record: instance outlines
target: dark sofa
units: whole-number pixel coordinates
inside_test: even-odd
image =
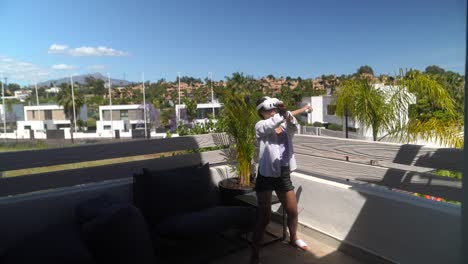
[[[159,254],[166,253],[168,257],[188,253],[185,249],[189,247],[196,251],[198,247],[211,247],[218,243],[220,234],[224,231],[232,229],[249,230],[255,225],[255,212],[252,208],[239,206],[226,206],[222,204],[217,184],[212,177],[208,163],[194,166],[183,167],[171,170],[157,170],[143,169],[143,173],[134,175],[134,199],[136,206],[141,209],[147,221],[154,243],[158,244]],[[195,263],[193,257],[190,262]]]
[[[251,208],[223,206],[220,202],[217,183],[213,181],[208,164],[168,170],[152,170],[144,169],[142,174],[134,174],[133,192],[134,204],[110,195],[99,195],[81,202],[76,206],[73,223],[61,224],[53,224],[42,230],[29,235],[1,254],[0,263],[154,263],[206,263],[210,257],[200,258],[200,250],[209,248],[209,252],[221,250],[225,247],[219,242],[220,234],[227,230],[238,229],[247,230],[253,227],[255,215]]]

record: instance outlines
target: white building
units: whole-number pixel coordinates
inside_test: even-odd
[[[24,121],[17,121],[17,129],[19,133],[25,130],[49,130],[61,129],[70,127],[70,120],[66,117],[63,106],[55,105],[42,105],[38,106],[24,106]]]
[[[216,122],[216,117],[220,114],[220,110],[222,106],[222,104],[221,104],[217,102],[213,103],[207,103],[197,104],[197,117],[193,120],[194,122],[204,124],[209,118],[209,116],[214,116],[214,120],[212,121]],[[180,115],[180,110],[186,108],[186,104],[178,104],[175,106],[176,112],[176,120],[180,120],[181,116]]]
[[[309,104],[312,106],[313,111],[302,118],[302,120],[311,125],[316,122],[319,122],[323,124],[329,124],[333,123],[345,126],[344,125],[344,120],[336,115],[336,104],[334,103],[334,99],[332,95],[326,95],[322,96],[317,96],[307,97],[302,99],[302,105]],[[348,127],[355,128],[359,128],[358,124],[355,124],[354,120],[348,119]]]
[[[21,90],[14,91],[14,94],[16,98],[22,102],[26,101],[24,100],[31,96],[32,90],[25,90],[21,89]]]
[[[59,87],[52,87],[45,90],[46,93],[54,93],[56,94],[60,92],[61,90],[61,88]]]
[[[144,126],[144,109],[142,105],[108,105],[104,106],[99,106],[99,114],[100,120],[96,122],[97,133],[101,133],[105,131],[117,130],[121,131],[126,132],[132,129],[136,129],[137,127]]]
[[[16,99],[20,101],[20,102],[24,102],[25,100],[26,99],[31,95],[32,91],[30,90],[25,90],[22,89],[14,91],[14,95],[12,96],[7,96],[1,97],[0,95],[0,98],[4,98],[5,100],[12,99]]]

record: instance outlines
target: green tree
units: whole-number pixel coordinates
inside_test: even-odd
[[[161,107],[161,102],[159,98],[153,98],[152,102],[155,109],[160,109]]]
[[[104,95],[106,91],[104,84],[105,83],[103,80],[94,78],[93,76],[87,76],[89,77],[85,77],[85,84],[88,88],[93,93],[97,95]]]
[[[21,89],[21,88],[19,84],[14,83],[10,83],[4,88],[8,90],[13,93],[15,93],[13,92]]]
[[[436,79],[432,74],[423,74],[417,71],[411,71],[399,82],[401,87],[406,87],[412,93],[416,95],[418,100],[425,99],[429,106],[429,109],[436,110],[433,114],[429,115],[425,114],[411,115],[407,125],[396,130],[400,130],[402,138],[408,141],[414,141],[420,138],[424,140],[435,140],[441,144],[459,148],[463,148],[463,121],[457,112],[456,103],[449,93]]]
[[[211,100],[211,89],[209,85],[209,83],[205,84],[207,85],[203,85],[193,91],[193,97],[195,100],[196,101],[200,103],[208,103],[209,100]]]
[[[362,66],[357,70],[357,74],[360,75],[365,74],[369,74],[373,76],[374,74],[373,70],[370,66],[366,65],[363,66]]]
[[[278,98],[288,107],[294,107],[295,103],[295,99],[294,99],[292,90],[287,86],[283,85],[282,84]]]
[[[71,86],[66,84],[65,86],[57,96],[57,100],[58,104],[64,108],[64,112],[66,116],[70,121],[70,128],[71,140],[73,144],[74,142],[73,133],[75,132],[74,121],[76,117],[73,114],[73,104]],[[78,89],[74,89],[74,98],[75,112],[78,117],[79,112],[84,103],[84,98],[82,93]]]
[[[78,126],[77,130],[80,131],[82,131],[84,127],[87,127],[86,121],[80,120],[82,119],[79,119],[75,122],[77,122],[77,126]]]
[[[425,73],[430,74],[437,75],[446,73],[444,69],[440,67],[435,65],[433,65],[426,67],[425,72]]]
[[[161,112],[161,118],[160,123],[162,127],[167,128],[170,126],[170,120],[174,117],[175,113],[175,112],[174,108],[163,108]]]
[[[188,121],[191,122],[197,117],[197,102],[198,101],[185,98],[183,100],[184,105],[185,104]]]
[[[188,84],[200,83],[202,82],[201,79],[188,76],[182,76],[180,79],[180,81]]]
[[[87,95],[86,98],[86,102],[88,109],[88,116],[89,116],[95,119],[99,119],[99,106],[101,105],[105,105],[109,103],[108,99],[107,101],[103,96],[89,95]]]
[[[248,93],[252,102],[257,102],[255,101],[263,96],[261,84],[255,80],[252,76],[242,74],[244,73],[234,72],[231,77],[226,77],[227,81],[226,85],[225,90],[231,91],[235,93],[239,92],[242,93]],[[222,103],[224,101],[224,97],[227,93],[221,93],[219,98]]]
[[[464,80],[464,76],[454,72],[450,71],[444,71],[443,73],[432,76],[435,80],[443,86],[450,95],[453,100],[454,100],[456,112],[460,120],[463,120],[464,116],[464,100],[465,94],[464,87],[465,83]]]
[[[170,97],[172,101],[174,104],[178,104],[178,92],[177,90],[173,90],[170,94]]]
[[[383,131],[387,131],[388,135],[399,137],[402,141],[413,142],[419,139],[428,140],[434,140],[442,144],[457,147],[461,147],[463,143],[460,124],[455,117],[455,110],[453,101],[445,89],[429,75],[419,73],[419,72],[412,71],[399,81],[397,86],[390,86],[385,90],[379,90],[374,88],[369,79],[353,79],[344,81],[341,85],[336,97],[336,112],[338,116],[343,117],[347,110],[350,117],[360,122],[365,126],[371,127],[373,135],[373,139],[377,141],[377,135]],[[414,116],[408,117],[406,114],[410,105],[415,103],[415,96],[418,98],[427,98],[433,106],[445,109],[446,117],[442,119],[438,117]]]

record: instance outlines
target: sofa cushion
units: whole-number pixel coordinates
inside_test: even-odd
[[[215,206],[220,203],[219,192],[217,186],[213,183],[208,163],[201,166],[193,166],[180,168],[169,170],[155,170],[143,169],[144,173],[135,177],[135,192],[140,202],[141,209],[151,225],[160,221],[166,217],[177,215],[183,213],[191,212]]]
[[[110,213],[116,210],[116,207],[120,207],[123,205],[127,205],[128,203],[117,197],[113,195],[107,194],[103,194],[93,198],[82,202],[76,206],[75,211],[76,217],[80,225],[81,225],[103,215]]]
[[[217,233],[232,228],[248,230],[254,227],[256,214],[255,209],[249,207],[235,206],[217,206],[198,211],[176,215],[166,218],[161,222],[153,227],[152,233],[162,237],[180,239],[186,238],[201,237],[208,235]]]
[[[34,234],[28,237],[11,249],[6,252],[0,259],[0,263],[5,264],[27,264],[31,263],[66,264],[76,264],[95,263],[93,257],[81,239],[77,225],[73,224],[62,224],[52,226],[40,232]]]
[[[91,252],[98,263],[155,263],[155,258],[152,244],[146,222],[139,209],[128,203],[113,203],[106,197],[100,197],[88,201],[78,207],[81,215],[81,219],[87,219],[81,223],[81,232],[83,239]]]

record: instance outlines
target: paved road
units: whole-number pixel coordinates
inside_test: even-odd
[[[322,141],[322,138],[312,137],[296,137],[295,142],[295,151],[298,164],[298,170],[319,177],[375,184],[398,190],[428,194],[439,197],[443,197],[452,200],[461,200],[461,181],[435,175],[429,172],[435,169],[395,163],[394,160],[402,156],[400,145],[391,145],[383,144],[372,150],[372,145],[365,142],[350,142],[331,140]],[[407,153],[409,156],[414,157],[422,156],[429,151],[434,149],[426,149],[423,153],[411,152]],[[378,160],[378,166],[370,165],[370,160]],[[349,156],[349,162],[346,161],[345,156]]]

